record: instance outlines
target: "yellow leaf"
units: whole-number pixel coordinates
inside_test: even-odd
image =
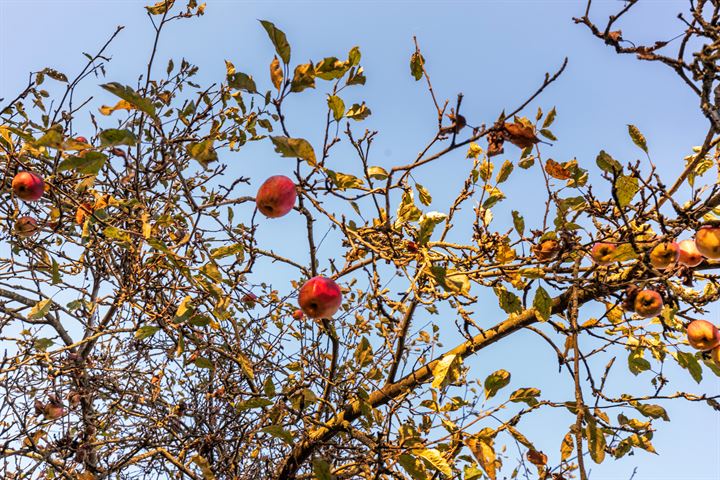
[[[438,361],[432,370],[434,378],[431,384],[432,388],[440,388],[443,384],[449,372],[452,365],[456,361],[457,355],[451,354],[443,357]]]
[[[491,480],[496,480],[496,454],[492,445],[483,439],[478,439],[472,437],[465,439],[465,443],[468,447],[484,471]]]
[[[121,100],[114,106],[110,106],[104,105],[99,108],[100,113],[107,116],[118,110],[131,110],[135,108],[132,104],[125,100]]]
[[[271,80],[276,89],[280,90],[282,84],[283,78],[283,72],[278,59],[276,55],[272,61],[270,65],[270,72]]]

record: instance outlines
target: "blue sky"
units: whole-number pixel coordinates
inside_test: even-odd
[[[351,47],[359,44],[368,81],[365,88],[352,90],[345,98],[346,105],[365,99],[373,114],[361,127],[380,130],[374,149],[375,164],[390,165],[411,160],[432,134],[436,123],[434,108],[423,84],[408,75],[413,34],[418,37],[438,97],[453,100],[460,91],[464,94],[463,111],[471,124],[492,123],[503,109],[512,110],[539,85],[545,72],[556,69],[567,55],[570,61],[565,74],[523,113],[531,118],[539,106],[547,111],[554,105],[559,113],[552,130],[560,141],[542,151],[560,162],[576,157],[582,166],[591,166],[600,148],[625,161],[641,158],[641,152],[629,141],[626,124],[633,123],[646,135],[653,160],[668,183],[682,169],[684,156],[704,139],[707,124],[698,112],[696,98],[668,68],[619,56],[570,19],[582,13],[584,1],[314,1],[210,1],[204,17],[171,25],[160,43],[157,68],[161,70],[169,57],[184,57],[200,67],[199,84],[223,80],[227,58],[241,71],[252,74],[263,88],[269,88],[267,69],[274,50],[256,19],[268,19],[285,31],[292,46],[292,64],[333,55],[343,58]],[[13,97],[27,82],[27,72],[52,67],[70,75],[84,66],[83,51],[94,52],[119,24],[127,26],[108,52],[113,57],[107,78],[87,82],[83,93],[96,96],[95,104],[112,102],[112,98],[94,86],[110,80],[132,85],[144,68],[153,32],[140,1],[74,1],[0,0],[0,97]],[[661,426],[653,440],[660,457],[644,453],[592,467],[591,479],[628,479],[636,466],[635,480],[720,479],[720,416],[702,404],[665,403],[672,422]],[[528,334],[482,352],[474,365],[479,379],[501,366],[511,371],[516,388],[541,376],[552,389],[565,390],[564,378],[558,378],[554,353]],[[687,1],[644,1],[619,25],[626,37],[640,42],[672,38],[683,29],[674,16],[686,7]],[[324,90],[320,88],[291,101],[288,122],[293,135],[319,141],[325,109]],[[259,179],[277,171],[273,151],[266,144],[248,146],[235,157],[237,173]],[[507,186],[508,204],[496,212],[497,217],[513,208],[522,211],[528,223],[539,210],[533,196],[536,186],[516,179]],[[426,169],[417,180],[432,188],[435,209],[441,209],[454,192],[437,179],[448,173],[442,164]],[[556,458],[560,440],[571,420],[565,415],[561,432],[540,423],[531,424],[537,444]],[[279,223],[260,231],[268,245],[301,254],[303,245],[288,245]],[[709,377],[699,386],[678,372],[675,389],[719,394],[719,379]],[[596,18],[603,17],[623,4],[616,0],[592,2]],[[633,377],[617,377],[618,384],[638,381]],[[464,152],[458,152],[450,161],[462,162]],[[716,323],[720,317],[717,306],[712,310]],[[591,181],[599,178],[592,170]]]

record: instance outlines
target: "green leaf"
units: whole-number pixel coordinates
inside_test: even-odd
[[[175,0],[160,0],[152,6],[145,6],[146,10],[152,15],[160,15],[166,13],[174,4]]]
[[[28,315],[27,318],[31,320],[38,320],[44,317],[49,313],[53,303],[51,299],[46,299],[41,301],[40,301],[33,306]]]
[[[108,238],[116,240],[122,243],[130,243],[131,239],[130,235],[125,231],[116,227],[112,226],[107,226],[103,231],[103,235]]]
[[[331,475],[331,471],[330,466],[328,462],[324,460],[319,458],[314,458],[312,464],[313,462],[313,472],[315,476],[315,480],[333,480],[334,477]]]
[[[133,146],[137,144],[137,140],[135,136],[131,131],[124,129],[108,129],[101,132],[98,136],[101,142],[101,147],[113,147],[119,145],[124,145]]]
[[[153,335],[161,329],[159,327],[151,326],[146,325],[141,327],[136,331],[134,335],[135,339],[142,340],[149,337]]]
[[[54,345],[54,343],[51,339],[47,338],[38,338],[33,341],[33,347],[37,350],[43,352],[47,351],[47,349]]]
[[[615,250],[612,252],[611,259],[614,262],[621,262],[631,260],[639,257],[635,251],[630,243],[625,243],[617,246]]]
[[[107,156],[101,152],[87,151],[81,156],[69,156],[58,165],[58,171],[74,170],[82,174],[93,175],[97,175],[106,162]]]
[[[419,199],[422,204],[426,206],[429,206],[432,202],[432,197],[427,189],[423,186],[417,183],[415,185],[419,195]]]
[[[628,131],[631,138],[633,142],[647,154],[648,153],[648,149],[645,137],[644,136],[635,125],[628,124]]]
[[[535,160],[534,156],[530,155],[522,158],[518,163],[519,168],[528,169],[534,165],[535,161]]]
[[[516,403],[523,402],[531,406],[537,405],[538,403],[537,397],[541,396],[541,391],[536,388],[529,387],[525,388],[521,388],[515,391],[510,395],[509,400]]]
[[[173,321],[175,323],[179,323],[185,320],[193,314],[195,310],[192,305],[192,296],[185,296],[179,305],[174,316]]]
[[[250,75],[240,72],[236,72],[232,74],[227,76],[228,85],[233,88],[246,91],[250,93],[257,93],[256,83]]]
[[[276,394],[276,389],[271,376],[268,376],[263,384],[263,390],[268,397],[274,397]]]
[[[593,461],[598,464],[602,463],[605,457],[606,440],[602,429],[594,422],[588,422],[586,426],[586,432],[588,444],[588,451]]]
[[[509,176],[512,172],[514,167],[512,163],[508,160],[505,160],[497,174],[496,183],[499,184],[504,182]]]
[[[282,136],[270,136],[271,139],[275,147],[276,152],[285,157],[291,157],[304,159],[312,166],[316,166],[316,158],[314,150],[310,143],[306,140],[301,138],[290,138]]]
[[[424,60],[423,56],[417,51],[411,55],[410,66],[411,74],[416,81],[418,81],[422,78],[423,74],[423,70]]]
[[[213,146],[214,140],[215,139],[209,138],[199,142],[195,142],[189,143],[186,147],[188,154],[205,168],[208,168],[209,164],[218,160],[218,156]]]
[[[340,121],[344,115],[345,109],[345,105],[343,100],[339,97],[335,95],[329,95],[327,100],[328,106],[332,112],[335,121]]]
[[[366,76],[365,78],[363,67],[359,67],[356,69],[352,67],[348,76],[346,83],[347,86],[354,85],[364,85],[366,82]]]
[[[52,276],[51,283],[54,285],[59,284],[61,281],[59,266],[58,262],[53,258],[52,260],[52,264],[51,268]]]
[[[243,245],[239,243],[215,248],[210,251],[211,258],[215,259],[219,259],[234,255],[239,259],[237,260],[242,260],[243,256]]]
[[[699,363],[697,358],[692,353],[679,351],[672,356],[674,356],[681,367],[688,370],[693,379],[699,384],[702,379],[702,369]]]
[[[556,141],[557,139],[551,131],[547,129],[544,128],[540,130],[539,133],[546,138],[552,141]]]
[[[285,33],[270,22],[265,20],[260,20],[260,22],[265,29],[269,37],[275,48],[278,55],[286,65],[290,62],[291,54],[291,48],[287,40]]]
[[[619,442],[619,443],[615,449],[615,457],[620,458],[629,452],[634,447],[639,447],[651,453],[656,453],[654,447],[650,441],[650,435],[645,435],[633,434]]]
[[[719,366],[711,359],[702,358],[702,360],[706,367],[712,371],[716,376],[720,377],[720,366]]]
[[[212,362],[208,359],[204,357],[197,357],[194,362],[195,366],[199,368],[214,370],[214,366]]]
[[[298,65],[295,69],[293,78],[291,82],[291,92],[300,92],[308,88],[315,88],[315,73],[313,63],[309,62],[310,63]]]
[[[615,189],[619,207],[623,208],[630,204],[633,198],[639,190],[639,183],[637,177],[627,176],[619,176],[615,183]]]
[[[254,397],[247,400],[239,402],[235,405],[235,409],[239,412],[242,412],[250,409],[261,408],[272,405],[274,402],[268,399],[259,397]]]
[[[349,52],[348,57],[348,62],[352,68],[352,66],[357,66],[359,63],[361,59],[361,54],[360,50],[358,46],[354,46]]]
[[[452,471],[450,466],[439,450],[435,449],[425,449],[419,450],[413,450],[414,454],[423,459],[439,471],[447,478],[452,478]]]
[[[628,359],[628,367],[630,371],[633,375],[637,375],[640,373],[651,369],[651,365],[648,360],[644,359],[644,353],[642,349],[635,349],[630,352]]]
[[[420,216],[419,223],[420,228],[419,230],[417,239],[419,244],[423,245],[428,242],[436,226],[444,221],[447,217],[447,215],[439,212],[429,212]]]
[[[280,425],[271,425],[260,430],[282,440],[288,444],[292,446],[294,437],[292,433],[286,430]]]
[[[44,68],[41,73],[57,81],[67,83],[68,81],[67,76],[63,73],[51,68]]]
[[[33,146],[38,147],[43,147],[58,148],[62,145],[64,138],[62,127],[59,125],[55,125],[47,130],[37,141],[31,142]]]
[[[428,477],[424,463],[414,456],[409,454],[403,454],[398,458],[398,462],[409,475],[415,480],[428,480]]]
[[[336,57],[327,57],[315,65],[315,76],[324,80],[331,80],[340,78],[347,72],[350,67],[349,63],[340,60]]]
[[[155,117],[156,113],[155,107],[151,100],[143,97],[136,92],[129,86],[123,86],[122,84],[115,82],[104,84],[101,87],[135,106],[136,108],[152,117]]]
[[[500,307],[508,314],[518,313],[522,311],[522,304],[519,298],[513,293],[509,291],[503,287],[495,287],[494,290],[495,293],[498,298]]]
[[[513,220],[513,224],[516,230],[521,237],[524,233],[525,224],[524,219],[519,213],[520,212],[512,210],[514,211],[511,212]]]
[[[406,223],[412,221],[417,221],[420,217],[422,213],[416,206],[414,203],[414,194],[412,189],[404,190],[401,202],[396,213],[395,227],[397,228]]]
[[[552,313],[553,300],[549,294],[545,290],[542,286],[538,286],[535,296],[533,300],[533,308],[535,309],[538,320],[543,321],[548,321]]]
[[[658,405],[648,404],[640,404],[634,401],[631,405],[643,415],[649,418],[661,418],[666,421],[669,421],[669,418],[664,408]]]
[[[344,190],[352,188],[361,188],[364,184],[363,180],[359,178],[352,175],[337,172],[327,169],[326,172],[336,186],[340,190]]]
[[[365,105],[365,101],[361,104],[355,104],[346,112],[345,116],[354,120],[360,121],[366,118],[371,114],[371,110]]]
[[[523,445],[527,448],[531,450],[535,450],[534,446],[526,436],[512,426],[508,424],[507,430],[519,443]]]
[[[364,367],[372,362],[373,362],[373,350],[368,339],[364,335],[356,348],[354,355],[355,364],[361,367]]]
[[[613,173],[618,174],[622,172],[622,165],[609,154],[602,149],[596,158],[596,163],[599,168],[605,172],[613,174]]]
[[[545,129],[551,126],[551,125],[554,121],[556,116],[556,111],[555,107],[553,107],[546,117],[542,126],[542,129]]]
[[[498,391],[506,386],[510,383],[511,374],[505,370],[500,369],[487,377],[484,382],[485,395],[486,399],[493,397]]]

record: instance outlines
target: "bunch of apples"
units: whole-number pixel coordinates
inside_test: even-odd
[[[692,268],[698,266],[705,258],[714,260],[720,258],[720,227],[707,225],[700,228],[696,233],[694,239],[687,239],[679,242],[671,241],[665,241],[658,244],[650,250],[648,257],[651,265],[656,269],[662,271],[673,267],[677,264]],[[659,292],[652,289],[630,292],[625,302],[626,308],[635,312],[643,318],[650,318],[660,314],[663,307],[663,299]],[[603,266],[609,265],[614,262],[614,255],[618,245],[614,243],[600,242],[594,244],[589,254],[595,264]]]
[[[342,302],[342,293],[340,288],[332,279],[321,276],[315,276],[304,283],[299,292],[298,302],[301,309],[293,312],[293,317],[297,320],[301,319],[303,314],[315,319],[329,318],[337,312]],[[268,218],[278,218],[284,216],[292,210],[297,199],[297,187],[291,179],[282,175],[276,175],[268,178],[261,186],[256,195],[256,201],[257,209]]]
[[[664,270],[670,268],[678,263],[688,267],[698,266],[705,258],[713,260],[720,259],[720,227],[707,225],[700,228],[696,233],[694,239],[687,239],[679,242],[671,241],[661,242],[652,249],[649,254],[650,265],[659,270]],[[616,243],[599,242],[594,244],[590,252],[590,257],[596,264],[605,266],[614,262],[614,254],[618,246]]]

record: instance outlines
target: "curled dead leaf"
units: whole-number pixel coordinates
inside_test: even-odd
[[[524,149],[532,146],[540,141],[535,134],[534,129],[531,125],[528,125],[517,122],[513,123],[504,123],[503,130],[504,138],[509,141],[514,145],[520,148]]]
[[[93,211],[93,205],[87,202],[83,202],[78,208],[75,215],[75,220],[78,225],[82,225],[85,221],[87,217],[91,215]]]
[[[552,177],[559,180],[566,180],[572,177],[572,172],[561,164],[557,162],[552,159],[548,159],[545,165],[545,171]]]
[[[492,132],[488,134],[488,145],[487,156],[490,157],[500,154],[504,152],[504,139],[502,133],[496,132]]]
[[[546,455],[542,452],[533,450],[529,450],[526,456],[529,462],[537,466],[541,467],[546,465],[548,459]]]

